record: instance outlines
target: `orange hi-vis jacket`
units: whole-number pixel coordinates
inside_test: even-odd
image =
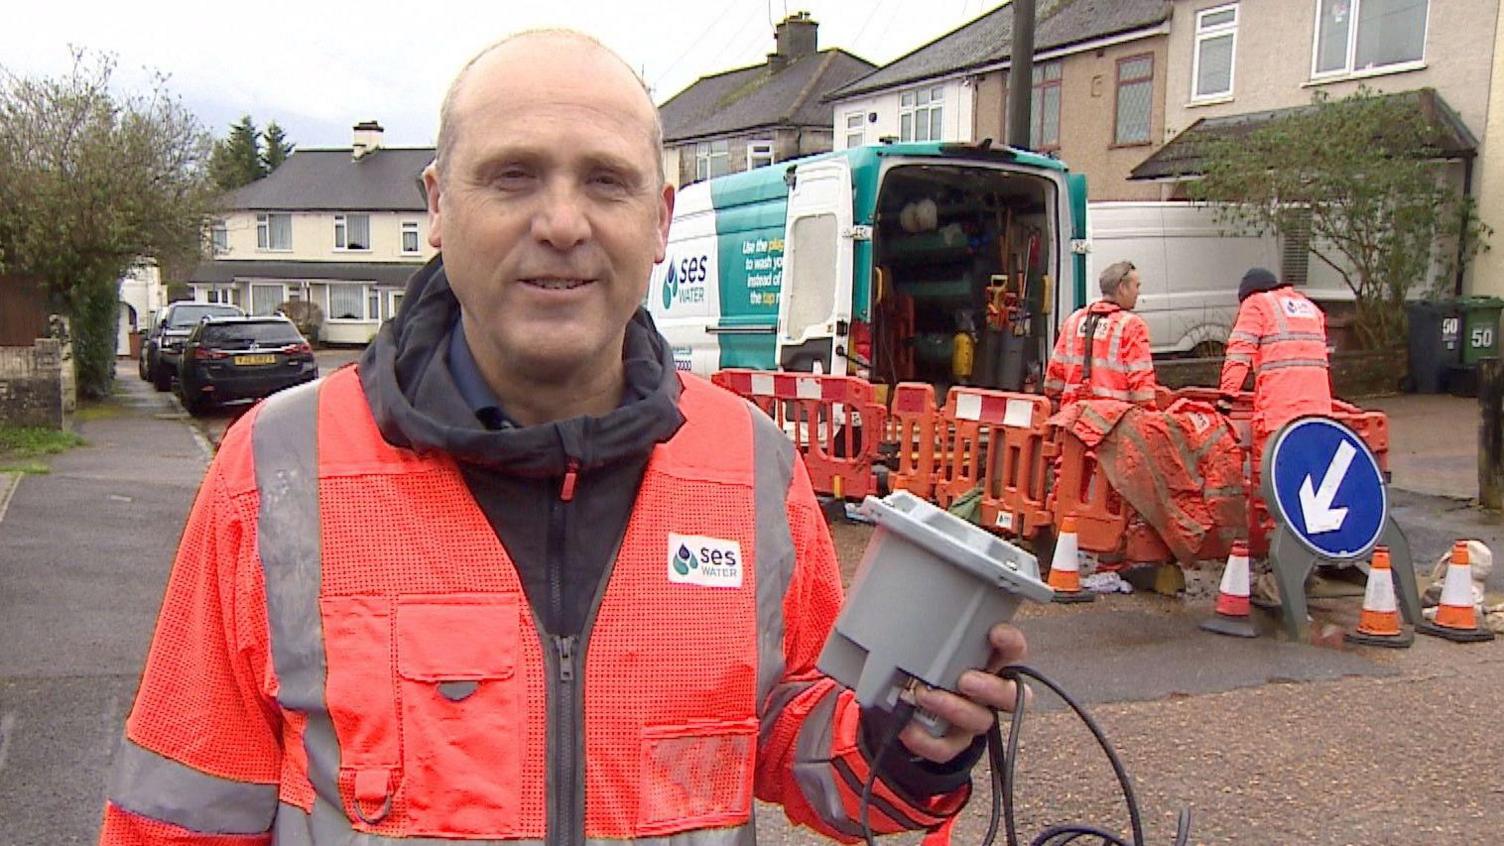
[[[1224,395],[1240,392],[1249,368],[1255,373],[1253,430],[1259,442],[1290,420],[1306,414],[1331,414],[1331,396],[1324,314],[1318,306],[1289,286],[1251,294],[1241,303],[1236,322],[1228,340],[1219,388]]]
[[[1062,325],[1054,351],[1047,365],[1044,389],[1047,395],[1059,398],[1062,409],[1081,399],[1114,399],[1153,407],[1156,384],[1147,325],[1140,317],[1110,301],[1101,300],[1071,314]],[[1087,338],[1088,327],[1092,329],[1091,338]]]
[[[791,819],[846,842],[859,839],[859,798],[870,764],[858,743],[858,703],[814,665],[843,598],[836,559],[802,464],[782,432],[748,403],[683,373],[683,427],[651,454],[630,522],[583,638],[555,638],[535,622],[517,572],[450,456],[391,447],[380,435],[353,367],[313,384],[277,394],[231,429],[202,486],[185,532],[109,793],[100,843],[224,846],[476,842],[533,846],[606,846],[650,838],[653,846],[741,846],[754,843],[752,797],[782,804]],[[906,798],[879,779],[869,816],[879,832],[939,827],[964,804],[969,787],[923,801]]]

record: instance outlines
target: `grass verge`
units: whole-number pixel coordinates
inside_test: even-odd
[[[48,472],[48,465],[37,459],[60,453],[83,444],[83,439],[75,433],[42,427],[23,427],[0,425],[0,472],[15,472],[39,474]]]

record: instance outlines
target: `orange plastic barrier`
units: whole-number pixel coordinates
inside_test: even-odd
[[[1042,396],[965,387],[951,388],[939,422],[946,432],[936,484],[935,500],[945,506],[973,488],[981,487],[979,518],[982,526],[1006,535],[1030,537],[1055,521],[1046,504],[1046,471],[1056,452],[1046,425],[1051,413],[1049,400]]]
[[[926,383],[901,383],[894,388],[889,419],[890,441],[897,445],[898,469],[889,476],[889,486],[896,490],[904,490],[926,499],[931,499],[935,487],[938,411],[936,404],[934,387]]]
[[[767,414],[789,435],[803,458],[815,492],[842,498],[860,499],[878,491],[873,466],[886,424],[887,411],[876,399],[876,391],[869,382],[852,376],[768,372],[729,368],[713,375],[712,382],[748,399]]]
[[[1093,452],[1077,436],[1057,429],[1056,438],[1060,458],[1049,500],[1050,510],[1056,515],[1075,514],[1077,519],[1078,543],[1082,550],[1105,554],[1118,552],[1122,547],[1129,519],[1129,510],[1119,495],[1111,488]]]

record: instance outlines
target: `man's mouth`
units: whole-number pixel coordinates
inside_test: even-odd
[[[524,284],[549,290],[569,290],[583,286],[594,280],[587,279],[577,279],[546,277],[542,278],[531,278],[519,280]]]

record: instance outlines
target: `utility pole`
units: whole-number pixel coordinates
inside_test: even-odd
[[[1007,83],[1008,146],[1027,150],[1031,145],[1031,103],[1033,58],[1035,38],[1035,0],[1010,0],[1014,10],[1010,55],[1010,66]]]

